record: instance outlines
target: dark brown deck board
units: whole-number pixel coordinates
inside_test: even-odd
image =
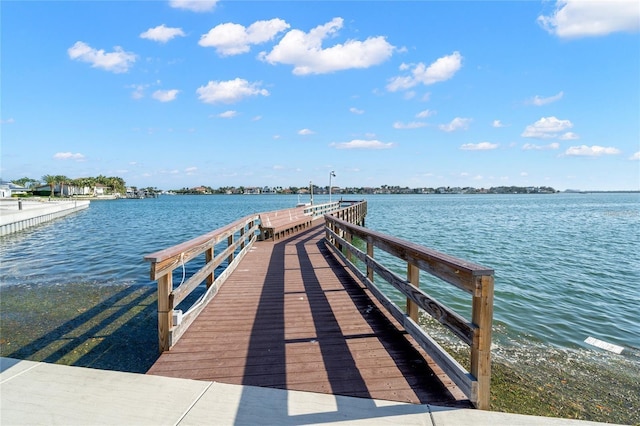
[[[172,349],[162,354],[147,374],[248,385],[408,402],[458,406],[471,406],[464,395],[403,330],[399,330],[395,321],[380,311],[366,289],[354,279],[346,267],[323,245],[323,226],[316,226],[303,232],[275,242],[257,242],[215,297]]]

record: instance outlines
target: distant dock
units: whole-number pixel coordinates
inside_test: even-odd
[[[0,236],[4,236],[66,216],[84,209],[88,208],[90,204],[90,200],[56,200],[48,201],[44,200],[24,199],[9,198],[7,199],[0,199]]]

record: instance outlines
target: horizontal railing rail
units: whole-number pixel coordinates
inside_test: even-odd
[[[221,228],[169,248],[144,256],[145,260],[151,263],[150,278],[158,283],[158,331],[160,352],[169,350],[178,340],[206,305],[215,295],[220,287],[242,259],[256,240],[259,232],[258,215],[249,215]],[[197,288],[206,281],[206,290],[184,314],[174,309]],[[204,255],[204,265],[187,279],[185,271],[187,263]],[[173,283],[174,270],[181,268],[184,275],[182,281],[175,289]],[[225,268],[216,275],[216,269],[221,266]]]
[[[159,346],[161,352],[168,350],[175,344],[204,308],[213,298],[226,279],[234,270],[256,240],[266,240],[265,229],[259,217],[266,213],[257,213],[245,217],[223,227],[193,239],[145,256],[143,259],[151,263],[150,272],[150,280],[157,281],[158,291],[158,326]],[[320,215],[340,209],[342,204],[337,202],[308,206],[303,213],[309,216]],[[206,290],[184,313],[176,308],[206,282]],[[187,264],[204,256],[203,265],[188,278],[186,272]],[[174,288],[174,274],[175,270],[182,270],[182,281]],[[290,232],[299,232],[307,227],[293,226]]]
[[[457,385],[477,408],[489,410],[490,398],[491,357],[490,353],[493,312],[494,270],[444,254],[417,244],[370,230],[356,224],[362,208],[366,209],[366,204],[360,206],[356,205],[325,215],[327,244],[338,257],[342,258],[354,274],[389,312]],[[466,319],[419,288],[420,270],[471,294],[471,320]],[[418,322],[419,308],[439,322],[470,347],[470,373],[437,343]],[[407,264],[407,278],[399,276],[374,257],[374,247]],[[407,299],[405,312],[374,283],[374,276],[378,276],[404,295]],[[366,243],[366,253],[359,249],[353,244],[354,237]],[[354,262],[354,258],[360,261],[360,267]]]
[[[311,204],[304,207],[304,213],[311,216],[315,219],[323,216],[328,213],[338,210],[341,206],[340,201],[335,201],[327,203],[319,204]]]

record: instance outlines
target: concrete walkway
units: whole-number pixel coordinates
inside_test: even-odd
[[[578,426],[604,424],[563,419],[527,416],[467,409],[455,409],[426,405],[416,405],[395,402],[217,383],[84,368],[0,358],[0,422],[3,426],[14,425],[214,425],[291,425],[330,424],[467,426],[489,425],[532,426],[544,425],[559,426]]]

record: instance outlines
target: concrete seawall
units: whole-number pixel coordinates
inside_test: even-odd
[[[11,198],[12,199],[0,199],[0,236],[8,235],[35,226],[45,223],[88,208],[90,204],[90,200],[77,200],[51,201],[27,200]]]

